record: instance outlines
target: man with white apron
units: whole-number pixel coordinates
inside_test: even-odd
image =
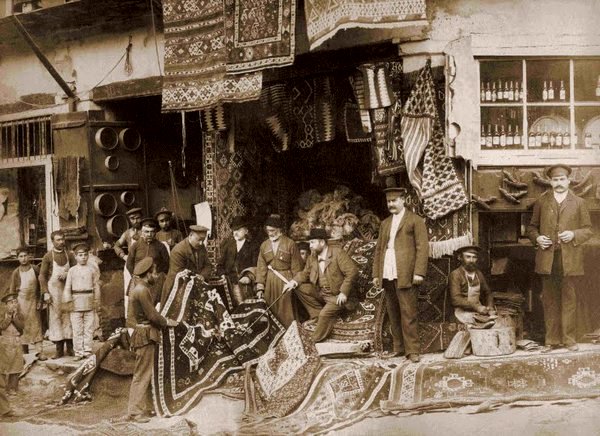
[[[40,270],[39,279],[44,301],[48,303],[49,307],[49,339],[55,343],[56,347],[56,353],[53,358],[59,358],[65,355],[64,347],[66,346],[66,353],[69,357],[74,355],[72,337],[72,330],[69,312],[62,311],[61,306],[63,298],[63,294],[67,273],[70,267],[76,263],[73,255],[66,250],[64,233],[59,230],[51,233],[51,237],[53,244],[53,249],[44,255]]]
[[[450,293],[452,305],[455,309],[454,314],[458,321],[471,327],[480,328],[487,328],[492,326],[496,317],[493,308],[493,297],[484,276],[476,266],[480,249],[478,246],[466,246],[457,250],[457,255],[462,265],[450,273],[449,281]]]
[[[139,239],[140,235],[142,216],[142,209],[138,207],[127,210],[126,214],[130,223],[130,228],[127,229],[115,243],[113,248],[118,257],[124,260],[125,264],[123,268],[124,290],[124,317],[126,318],[127,314],[128,298],[127,294],[130,284],[131,278],[131,274],[126,266],[128,255],[127,253],[131,250],[133,244]],[[123,249],[127,248],[127,252]]]

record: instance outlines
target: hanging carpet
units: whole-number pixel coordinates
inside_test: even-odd
[[[79,176],[80,166],[79,157],[75,156],[65,156],[67,157],[53,158],[53,176],[58,198],[58,215],[63,219],[67,221],[78,216],[78,212],[80,204]]]
[[[184,413],[196,404],[206,392],[221,386],[231,374],[242,369],[243,364],[253,362],[284,334],[284,328],[270,312],[264,313],[266,306],[264,300],[247,300],[230,313],[226,307],[222,296],[228,292],[226,281],[222,280],[209,284],[201,282],[186,269],[176,276],[174,287],[161,312],[163,316],[177,320],[180,324],[176,327],[161,329],[161,343],[156,354],[152,382],[152,393],[156,411],[158,416],[170,416]],[[248,330],[243,331],[258,318],[262,318]]]
[[[225,0],[225,37],[227,53],[227,71],[233,73],[251,72],[266,68],[290,65],[294,62],[296,6],[296,0]]]
[[[257,72],[233,75],[228,75],[226,71],[227,54],[225,36],[225,16],[222,0],[163,0],[163,14],[165,41],[164,60],[165,71],[163,80],[162,111],[194,110],[208,108],[218,103],[231,102],[241,102],[259,99],[262,83],[262,73]]]
[[[307,32],[311,51],[319,46],[326,40],[332,37],[341,29],[356,28],[396,28],[426,23],[426,0],[373,0],[369,1],[359,0],[305,0],[305,14],[307,25]]]
[[[444,361],[424,362],[417,364],[408,363],[394,370],[392,374],[390,397],[381,404],[383,410],[442,409],[457,406],[488,402],[507,403],[520,400],[550,400],[583,398],[600,396],[600,351],[591,351],[528,355],[515,355],[503,357],[484,358],[471,358],[459,361]]]

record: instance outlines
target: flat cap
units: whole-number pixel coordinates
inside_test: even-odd
[[[79,242],[72,247],[72,251],[75,253],[82,252],[80,251],[86,252],[90,251],[88,250],[90,249],[88,244],[84,242]]]
[[[282,220],[280,215],[276,214],[271,214],[266,220],[264,225],[267,226],[281,229],[283,226]]]
[[[572,171],[571,167],[565,164],[554,164],[556,165],[551,165],[545,172],[546,176],[552,179],[553,175],[564,175],[569,176],[572,172]]]
[[[481,249],[479,246],[473,245],[468,245],[470,246],[465,246],[457,249],[454,253],[458,255],[461,254],[465,252],[471,252],[478,253],[482,250]]]
[[[142,213],[142,209],[139,207],[134,207],[136,208],[129,209],[126,213],[127,217],[128,216],[136,214],[140,214]]]
[[[382,191],[386,194],[397,194],[403,197],[406,196],[407,192],[407,189],[399,187],[388,187],[390,188],[386,188]]]
[[[133,273],[134,275],[139,276],[143,275],[151,269],[154,263],[153,259],[150,257],[145,257],[139,262],[135,265]]]
[[[190,225],[189,228],[190,231],[202,233],[207,233],[209,229],[207,227],[200,225]]]
[[[161,209],[154,214],[154,218],[158,220],[161,215],[168,215],[170,218],[173,214],[173,212],[164,207],[161,208]]]
[[[329,236],[327,232],[324,228],[312,228],[308,236],[307,240],[320,239],[325,240],[329,239]]]
[[[156,229],[158,227],[158,223],[155,219],[150,217],[145,217],[141,222],[141,226],[144,227],[144,226],[154,228]]]
[[[9,293],[5,295],[4,295],[1,300],[4,303],[6,303],[12,300],[14,300],[18,298],[18,294],[16,293]]]

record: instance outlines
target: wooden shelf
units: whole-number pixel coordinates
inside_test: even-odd
[[[494,103],[480,103],[481,108],[482,107],[522,107],[523,103],[522,102],[504,103],[492,102]]]
[[[567,102],[528,102],[527,105],[529,107],[569,107],[571,103]]]

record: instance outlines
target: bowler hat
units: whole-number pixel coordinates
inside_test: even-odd
[[[72,247],[72,251],[75,253],[82,251],[87,252],[89,251],[89,246],[88,244],[84,242],[81,242],[76,244]]]
[[[468,245],[470,246],[465,246],[457,249],[455,252],[457,255],[461,254],[465,252],[473,252],[478,253],[482,250],[481,249],[479,246],[473,245]]]
[[[407,189],[399,187],[390,187],[385,189],[382,191],[386,194],[397,194],[400,196],[405,197],[407,193]]]
[[[157,221],[161,215],[168,215],[170,218],[173,214],[171,211],[164,207],[162,207],[159,211],[155,213],[154,217]]]
[[[243,227],[247,227],[248,225],[246,220],[242,217],[235,217],[232,221],[230,227],[233,231],[237,230]]]
[[[207,227],[200,225],[190,225],[189,228],[190,231],[202,233],[207,233],[209,229]]]
[[[133,273],[134,275],[139,276],[143,275],[151,269],[154,263],[153,258],[149,257],[145,257],[139,262],[135,265]]]
[[[6,303],[11,300],[19,298],[17,293],[9,293],[5,295],[4,295],[1,300],[4,303]]]
[[[265,226],[267,226],[281,229],[283,226],[281,216],[277,214],[272,214],[267,218],[265,222]]]
[[[141,226],[144,227],[144,226],[149,227],[156,229],[158,227],[158,223],[155,219],[150,217],[145,217],[141,222]]]
[[[322,228],[312,228],[308,236],[308,240],[319,239],[325,240],[329,239],[329,236],[326,230]]]
[[[127,217],[128,216],[136,214],[140,214],[142,213],[142,209],[140,207],[136,207],[136,208],[129,209],[126,213]]]
[[[571,167],[565,164],[562,164],[558,163],[560,164],[551,165],[545,172],[546,176],[550,178],[552,178],[554,172],[555,173],[560,174],[560,173],[564,173],[564,175],[568,176],[570,175],[572,171]]]

